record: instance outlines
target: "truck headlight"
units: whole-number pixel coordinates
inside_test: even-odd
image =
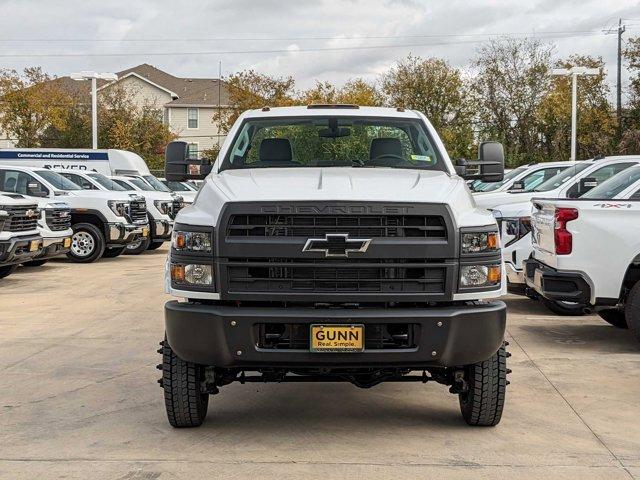
[[[127,202],[111,200],[108,203],[109,208],[113,211],[116,216],[119,216],[124,217],[126,213],[127,209]]]
[[[211,232],[181,231],[173,231],[172,238],[172,246],[176,251],[181,252],[208,253],[212,253],[212,247]]]
[[[460,268],[460,288],[480,288],[500,285],[501,279],[501,265],[462,265]]]
[[[169,202],[161,200],[154,200],[154,204],[157,209],[162,213],[166,215],[169,215],[171,208],[171,202]]]
[[[485,232],[465,232],[461,234],[461,254],[478,254],[498,252],[500,247],[499,240],[499,236],[497,231],[489,231]]]
[[[213,270],[211,265],[197,264],[183,264],[171,263],[171,279],[173,284],[181,286],[213,286]]]

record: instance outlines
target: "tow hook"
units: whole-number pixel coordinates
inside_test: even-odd
[[[204,380],[201,385],[202,393],[207,393],[213,395],[218,394],[219,390],[216,384],[216,380],[215,371],[214,367],[206,367],[204,373]]]
[[[465,374],[464,370],[456,370],[454,373],[454,379],[453,377],[454,382],[450,388],[450,393],[458,394],[461,393],[466,393],[468,390],[468,384],[465,378]]]

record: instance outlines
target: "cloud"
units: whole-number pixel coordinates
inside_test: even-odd
[[[544,37],[546,31],[593,31],[597,34],[551,40],[556,46],[556,55],[561,58],[575,52],[604,57],[611,74],[615,72],[615,37],[598,32],[620,16],[630,18],[638,11],[638,2],[634,0],[607,2],[592,0],[541,0],[526,2],[519,0],[436,1],[404,0],[299,0],[292,2],[277,0],[199,0],[178,3],[166,0],[115,0],[107,2],[64,0],[45,2],[30,0],[5,0],[2,5],[0,54],[70,54],[79,56],[26,58],[1,56],[1,66],[18,69],[31,65],[40,65],[51,74],[64,75],[72,71],[90,69],[117,71],[146,61],[179,76],[217,76],[219,60],[225,73],[251,67],[274,75],[292,75],[300,87],[310,86],[317,79],[341,83],[356,76],[375,80],[379,73],[407,54],[444,57],[454,66],[465,67],[474,55],[482,34],[509,33],[535,34]],[[244,53],[220,55],[181,55],[177,52],[228,51],[283,50],[271,53]],[[310,52],[306,50],[348,47],[360,49]],[[123,53],[127,56],[91,56],[91,54]],[[169,56],[146,56],[144,53],[177,53]],[[638,27],[631,27],[627,35],[639,35]],[[445,35],[441,37],[416,37],[420,35]]]

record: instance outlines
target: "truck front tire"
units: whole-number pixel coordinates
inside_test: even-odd
[[[474,426],[496,426],[500,421],[504,406],[507,381],[506,353],[504,344],[492,357],[486,360],[465,367],[465,378],[467,382],[467,391],[459,394],[460,406],[463,417],[467,424]]]
[[[6,265],[8,266],[4,266],[0,267],[0,279],[6,277],[15,271],[18,267],[18,265]]]
[[[148,247],[148,250],[155,250],[161,247],[164,243],[164,241],[154,241],[150,243]]]
[[[640,340],[640,281],[637,281],[630,291],[625,306],[625,316],[628,327],[639,342]]]
[[[130,244],[125,247],[124,253],[127,255],[138,255],[146,251],[150,243],[149,237],[140,237]]]
[[[126,247],[114,247],[110,248],[106,248],[102,256],[104,258],[115,258],[122,254],[124,251]]]
[[[72,242],[70,250],[67,254],[68,258],[77,263],[90,263],[99,259],[103,254],[105,250],[105,240],[103,234],[95,225],[88,223],[79,223],[72,226],[73,230]]]
[[[22,265],[26,267],[38,267],[43,265],[47,263],[49,261],[47,260],[34,260],[23,263]]]
[[[162,370],[163,374],[161,382],[164,392],[166,412],[170,424],[175,428],[196,427],[202,424],[206,416],[208,408],[208,393],[203,393],[202,386],[204,379],[204,367],[193,363],[184,361],[175,354],[165,339],[161,344],[162,358]]]

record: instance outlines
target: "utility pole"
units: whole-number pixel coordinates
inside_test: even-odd
[[[74,80],[81,81],[91,80],[91,90],[92,112],[92,149],[97,149],[98,145],[98,132],[97,109],[97,80],[100,79],[110,81],[117,81],[119,77],[114,73],[99,73],[91,71],[83,71],[81,72],[73,73],[69,76]]]
[[[622,18],[619,18],[619,20],[617,28],[612,28],[604,31],[606,34],[617,33],[617,70],[616,93],[616,108],[617,134],[618,138],[620,138],[622,127],[622,81],[621,77],[622,65],[622,35],[626,30],[626,26],[622,24]]]
[[[563,68],[553,69],[551,73],[552,76],[572,76],[572,99],[571,122],[571,161],[576,161],[577,151],[577,80],[579,76],[594,76],[602,73],[600,69],[583,67],[573,67],[569,69]]]

